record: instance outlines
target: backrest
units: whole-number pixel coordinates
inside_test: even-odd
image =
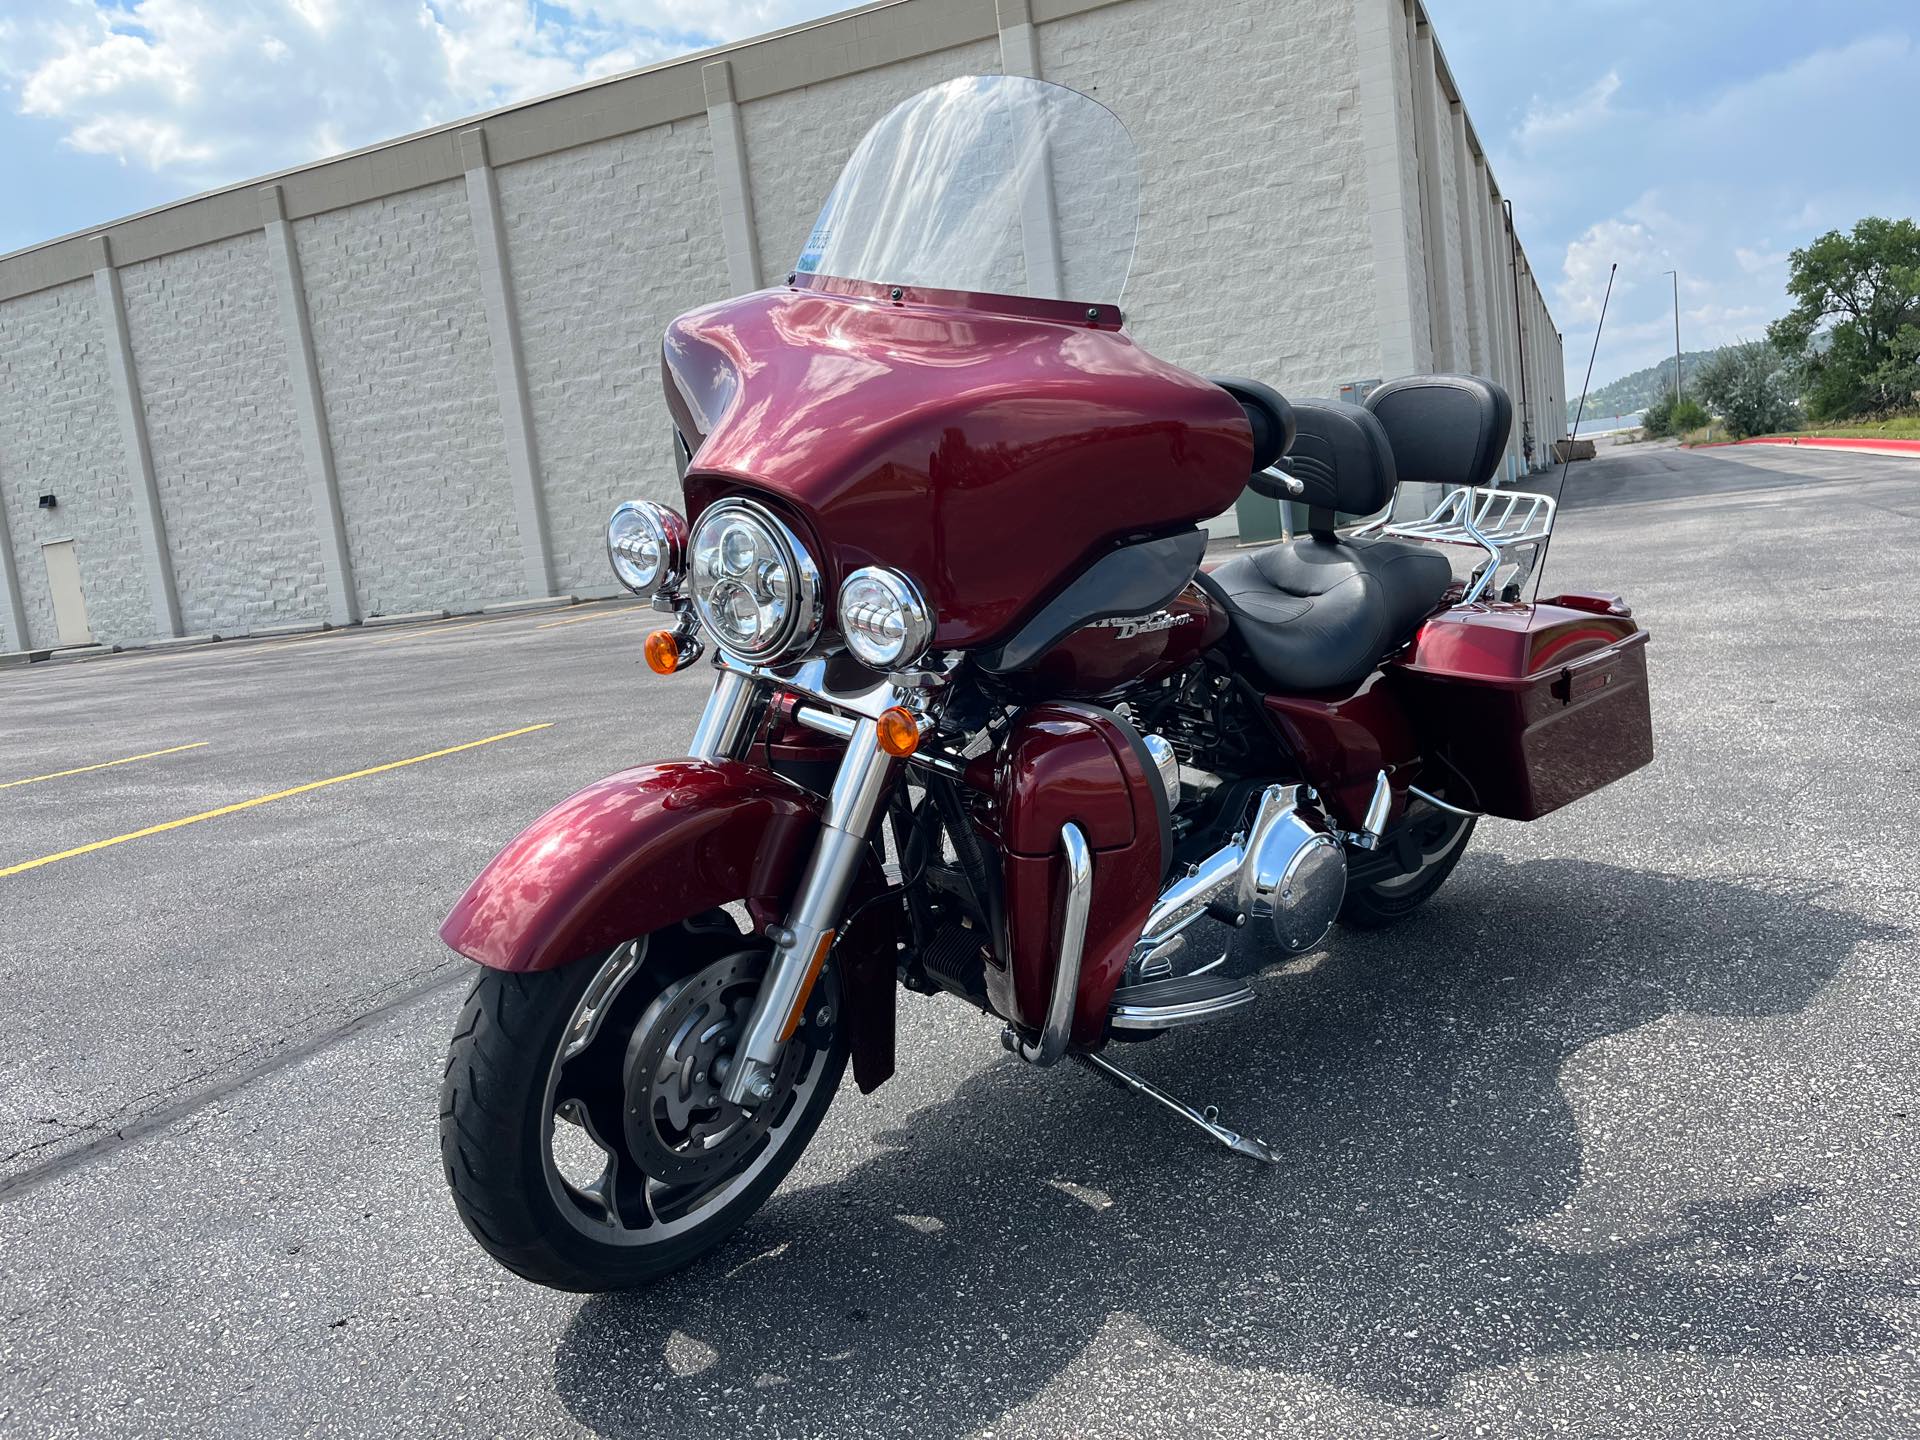
[[[1297,499],[1309,508],[1309,528],[1316,535],[1333,533],[1335,514],[1369,515],[1386,506],[1397,485],[1394,450],[1380,421],[1366,407],[1336,400],[1304,399],[1293,402],[1296,432],[1292,447],[1280,465],[1303,487]]]
[[[1383,427],[1390,443],[1399,480],[1404,483],[1432,483],[1448,488],[1482,484],[1492,475],[1506,447],[1512,423],[1512,402],[1502,387],[1492,381],[1469,375],[1441,374],[1402,377],[1380,386],[1367,397],[1366,407]]]
[[[1208,376],[1209,380],[1232,395],[1241,405],[1251,428],[1253,440],[1252,473],[1258,473],[1274,465],[1290,448],[1294,439],[1296,424],[1292,405],[1278,392],[1258,381],[1237,376]]]

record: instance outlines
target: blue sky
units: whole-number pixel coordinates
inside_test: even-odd
[[[1672,293],[1662,271],[1679,268],[1682,338],[1688,349],[1756,335],[1783,309],[1787,251],[1867,213],[1920,215],[1920,6],[1913,0],[1717,0],[1425,0],[1566,341],[1571,393],[1576,395],[1609,262],[1622,266],[1595,374],[1596,384],[1659,359],[1672,345]],[[815,0],[412,0],[389,4],[317,0],[0,0],[0,253],[200,191],[673,55],[846,8]]]

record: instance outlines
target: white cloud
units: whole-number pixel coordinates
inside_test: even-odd
[[[1562,277],[1555,287],[1557,320],[1563,325],[1593,322],[1600,316],[1612,265],[1618,264],[1621,272],[1612,278],[1614,298],[1622,298],[1661,270],[1673,268],[1654,229],[1630,211],[1627,215],[1606,219],[1589,226],[1567,249],[1563,262]]]
[[[1783,268],[1790,257],[1787,251],[1770,252],[1746,246],[1736,246],[1732,252],[1736,262],[1744,273],[1752,275]]]
[[[7,20],[0,80],[14,109],[57,125],[62,142],[84,153],[109,155],[192,188],[226,183],[567,87],[825,10],[829,0],[592,0],[536,6],[531,0],[406,0],[393,4],[363,4],[348,0],[139,0],[127,7],[71,0],[49,5],[46,17]]]
[[[1611,69],[1570,102],[1555,107],[1535,95],[1518,130],[1518,143],[1524,151],[1533,152],[1563,138],[1581,143],[1592,143],[1599,127],[1612,118],[1611,101],[1622,85],[1618,71]]]

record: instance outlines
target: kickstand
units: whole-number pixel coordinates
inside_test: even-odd
[[[1218,1142],[1234,1152],[1270,1164],[1280,1164],[1280,1155],[1262,1140],[1244,1136],[1218,1123],[1218,1111],[1211,1106],[1203,1111],[1197,1111],[1141,1077],[1128,1071],[1097,1054],[1080,1053],[1075,1057],[1091,1069],[1157,1102],[1201,1129]]]

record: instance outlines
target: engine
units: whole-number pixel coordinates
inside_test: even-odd
[[[1158,734],[1171,744],[1182,765],[1217,775],[1243,775],[1271,768],[1273,758],[1265,724],[1254,711],[1255,700],[1225,664],[1210,658],[1131,694],[1122,709],[1143,733]]]
[[[1299,954],[1316,948],[1338,916],[1346,889],[1346,852],[1307,786],[1274,776],[1281,757],[1248,690],[1225,666],[1207,660],[1132,696],[1124,707],[1153,757],[1176,837],[1174,865],[1130,961],[1130,974],[1145,979],[1174,972],[1185,929],[1205,915],[1256,929],[1257,936],[1284,953]]]

